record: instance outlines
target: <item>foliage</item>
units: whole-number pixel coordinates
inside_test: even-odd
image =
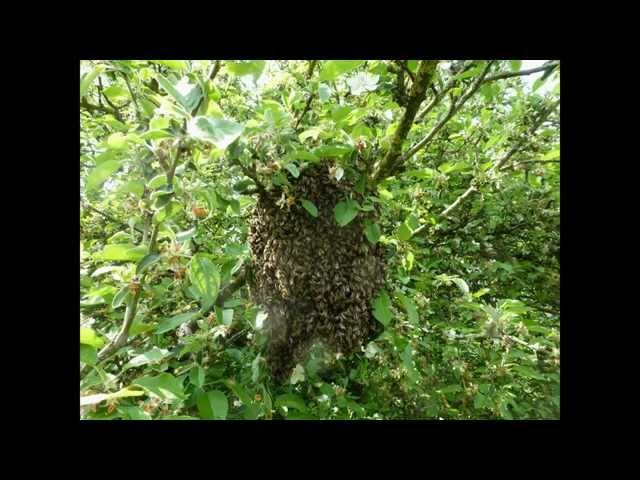
[[[559,127],[557,110],[559,70],[556,62],[530,75],[523,61],[442,61],[402,145],[403,154],[423,139],[429,140],[375,183],[372,174],[388,150],[411,99],[411,85],[421,66],[418,61],[159,61],[123,60],[81,62],[81,201],[80,304],[81,418],[90,419],[517,419],[559,418]],[[338,225],[347,225],[363,212],[379,209],[380,220],[364,222],[365,241],[386,247],[388,268],[386,285],[370,306],[382,332],[352,355],[334,354],[319,343],[284,385],[274,381],[266,368],[265,308],[253,303],[239,278],[251,271],[247,221],[261,189],[288,189],[306,168],[328,158],[333,162],[331,173],[336,182],[353,181],[363,201],[345,197],[332,211]],[[318,206],[307,199],[282,196],[282,208],[298,202],[312,220],[318,217]]]

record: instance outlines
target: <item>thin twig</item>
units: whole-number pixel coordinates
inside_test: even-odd
[[[128,224],[112,216],[111,215],[101,211],[90,205],[85,202],[84,207],[97,213],[104,217],[113,222],[129,228]],[[133,228],[140,233],[143,233],[143,230],[139,228],[134,226]]]
[[[520,76],[530,75],[531,74],[556,68],[561,63],[557,62],[551,62],[551,63],[530,69],[525,70],[521,70],[517,72],[502,72],[488,77],[484,80],[484,84],[492,81]]]
[[[136,96],[133,91],[129,81],[128,77],[125,72],[120,72],[124,78],[126,84],[135,106],[136,115],[137,121],[141,121],[141,116],[139,107]]]

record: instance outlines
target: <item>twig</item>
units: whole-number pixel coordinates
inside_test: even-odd
[[[309,110],[314,97],[314,92],[310,92],[307,102],[304,109],[301,114],[297,119],[294,128],[296,131],[300,122],[305,115]],[[307,73],[307,78],[310,79],[313,73],[313,71],[316,65],[317,61],[313,60],[315,61],[311,61]]]
[[[505,166],[501,167],[501,171],[512,169],[524,164],[537,163],[560,163],[560,160],[524,160],[526,161],[522,161]]]
[[[133,91],[130,84],[128,77],[125,72],[120,72],[124,78],[126,84],[130,94],[134,103],[136,114],[136,118],[141,122],[141,118],[140,111],[136,96]]]
[[[112,115],[121,121],[122,119],[121,115],[117,109],[112,109],[105,106],[96,105],[89,102],[85,96],[81,100],[80,106],[84,109],[90,113],[96,112],[100,112]]]
[[[502,165],[510,159],[524,144],[528,140],[528,135],[522,137],[511,149],[488,170],[488,175],[501,169]],[[472,192],[478,191],[476,187],[472,185],[449,206],[440,215],[444,217],[448,215],[449,213],[460,205],[464,199],[468,197]],[[530,129],[529,134],[533,134],[555,108],[559,104],[559,100],[552,104],[549,108],[542,111]]]
[[[522,76],[529,75],[535,73],[552,69],[559,66],[560,62],[552,62],[545,65],[538,67],[526,70],[522,70],[517,72],[502,72],[488,77],[483,81],[486,83],[497,80],[509,78],[518,76]]]
[[[260,181],[257,176],[256,172],[250,170],[242,164],[238,158],[231,160],[231,165],[237,165],[242,170],[243,174],[252,180],[255,184],[258,190],[261,195],[267,196],[268,192],[264,186]]]
[[[128,224],[108,214],[99,210],[92,206],[86,203],[85,202],[84,207],[95,212],[112,221],[113,222],[129,228]],[[143,233],[143,230],[138,227],[133,226],[133,228],[140,233]]]
[[[304,109],[301,114],[296,121],[294,128],[295,129],[299,128],[298,127],[300,122],[304,116],[309,110],[313,99],[315,94],[311,93],[310,93]]]

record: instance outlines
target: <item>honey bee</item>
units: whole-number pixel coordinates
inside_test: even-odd
[[[129,289],[132,295],[136,295],[139,292],[140,288],[140,281],[135,276],[129,284]]]

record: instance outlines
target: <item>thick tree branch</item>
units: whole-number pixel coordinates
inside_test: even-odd
[[[407,61],[403,60],[399,61],[398,62],[402,69],[406,72],[413,82],[415,81],[415,77],[412,71],[408,68]]]
[[[408,134],[413,122],[418,109],[425,97],[427,89],[433,81],[438,60],[427,60],[421,62],[418,68],[416,79],[413,83],[409,96],[409,99],[403,116],[391,142],[390,148],[385,156],[375,168],[374,171],[371,184],[374,185],[386,176],[397,166],[398,160],[402,146]]]
[[[404,162],[421,149],[428,145],[429,143],[438,132],[460,109],[475,93],[478,90],[493,62],[489,61],[480,75],[476,79],[465,93],[456,101],[453,100],[448,111],[445,115],[433,128],[424,139],[417,143],[406,152],[402,157],[400,162]],[[442,90],[445,91],[446,87]]]

